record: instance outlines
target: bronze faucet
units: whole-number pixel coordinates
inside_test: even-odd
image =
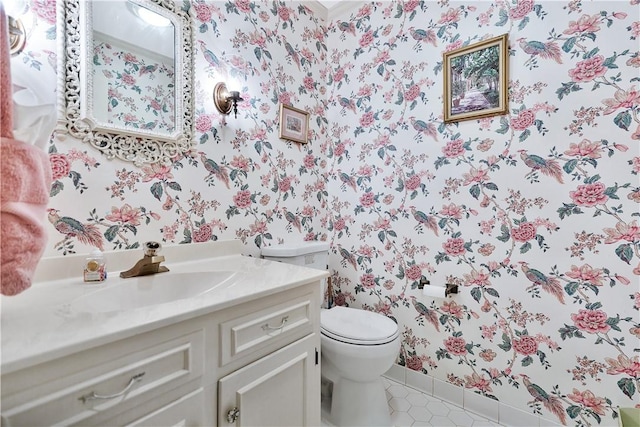
[[[161,247],[160,243],[151,241],[144,244],[144,257],[140,260],[130,269],[120,273],[120,278],[128,278],[154,274],[170,271],[167,267],[159,265],[166,260],[163,255],[158,255]]]

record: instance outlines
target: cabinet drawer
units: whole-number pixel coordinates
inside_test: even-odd
[[[220,335],[221,367],[246,355],[271,346],[283,346],[313,332],[313,321],[315,313],[319,308],[315,306],[315,299],[312,294],[305,294],[282,303],[273,305],[273,301],[266,299],[258,303],[254,310],[249,313],[224,321],[220,323]]]
[[[163,426],[172,427],[187,427],[203,425],[203,417],[202,415],[204,403],[203,389],[201,388],[188,394],[165,406],[127,425],[127,427],[159,427]],[[113,423],[107,423],[107,425],[116,425]]]
[[[73,368],[74,359],[91,357],[97,350],[92,350],[69,357],[58,366],[54,363],[42,369],[34,368],[28,372],[16,373],[29,376],[32,382],[34,374],[46,378],[55,375],[51,371],[58,367],[62,368],[58,378],[40,386],[32,388],[28,394],[20,396],[12,396],[2,404],[2,418],[11,426],[65,425],[81,424],[86,425],[98,424],[106,417],[125,410],[133,408],[143,402],[202,376],[204,341],[202,330],[198,330],[141,350],[127,354],[110,354],[114,357],[83,371],[71,372]],[[109,355],[109,350],[105,350],[99,359]],[[144,335],[140,340],[145,341]]]

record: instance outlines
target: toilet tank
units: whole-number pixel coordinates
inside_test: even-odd
[[[264,258],[270,260],[324,270],[326,270],[328,265],[328,258],[329,242],[310,241],[308,242],[303,242],[278,245],[262,248],[261,253]]]

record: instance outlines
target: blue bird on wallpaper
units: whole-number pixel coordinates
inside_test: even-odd
[[[285,40],[287,39],[284,39],[284,45],[286,50],[288,54],[296,64],[299,71],[301,68],[301,64],[299,56],[297,52],[290,43]]]
[[[432,231],[438,236],[438,225],[436,220],[434,216],[430,216],[421,211],[417,210],[414,206],[409,206],[410,210],[414,218],[419,224],[416,228],[421,226],[422,224]]]
[[[554,296],[563,304],[565,304],[564,297],[564,290],[558,279],[552,277],[548,277],[541,272],[535,269],[529,268],[527,263],[523,261],[518,261],[521,265],[521,269],[524,273],[526,278],[534,284],[527,288],[527,290],[532,289],[537,286],[546,292]]]
[[[347,265],[345,264],[347,263],[351,264],[357,271],[357,263],[355,257],[352,253],[345,249],[341,247],[339,247],[339,252],[343,260],[343,265]]]
[[[534,170],[526,175],[530,175],[534,171],[539,171],[548,176],[555,178],[559,183],[563,183],[563,176],[562,168],[556,160],[552,159],[545,159],[539,156],[532,154],[528,154],[527,150],[522,149],[518,151],[525,165]]]
[[[529,65],[534,58],[538,56],[544,59],[552,59],[562,65],[561,50],[557,43],[553,42],[528,41],[524,38],[519,38],[517,40],[521,49],[531,57],[524,63],[525,66]]]
[[[345,97],[339,97],[338,100],[339,105],[345,109],[348,109],[356,113],[356,108],[355,103],[353,99],[349,99]]]
[[[534,401],[543,403],[541,404],[552,413],[557,416],[564,426],[566,424],[566,414],[560,398],[550,394],[536,384],[531,382],[526,374],[520,374],[524,385],[529,393],[534,399]]]
[[[200,153],[201,160],[206,170],[209,172],[210,176],[214,176],[224,183],[227,188],[230,188],[230,181],[228,172],[226,167],[218,165],[215,161],[206,157],[205,153],[201,152]]]
[[[69,239],[75,238],[82,243],[103,250],[103,237],[99,229],[93,224],[84,224],[73,218],[59,215],[59,210],[55,209],[48,209],[48,219],[57,231],[65,236],[62,242],[58,242],[57,246]]]
[[[436,128],[433,123],[427,123],[424,121],[411,116],[409,119],[413,128],[420,134],[424,134],[428,136],[433,138],[434,140],[438,141],[438,133]]]
[[[348,22],[338,21],[338,29],[344,33],[349,33],[355,36],[356,34],[355,28],[355,24],[352,22]]]
[[[222,67],[222,65],[220,61],[216,55],[211,51],[207,49],[206,45],[203,40],[199,40],[200,47],[205,59],[210,66],[217,69]]]
[[[439,328],[438,316],[437,312],[428,308],[422,303],[418,301],[415,296],[411,296],[410,299],[412,304],[414,308],[418,313],[416,320],[420,319],[422,316],[425,319],[435,327],[438,332]]]

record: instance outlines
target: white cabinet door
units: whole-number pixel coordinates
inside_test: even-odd
[[[250,364],[219,380],[218,426],[295,426],[320,425],[320,367],[317,354],[319,347],[319,337],[315,334],[310,335]]]

